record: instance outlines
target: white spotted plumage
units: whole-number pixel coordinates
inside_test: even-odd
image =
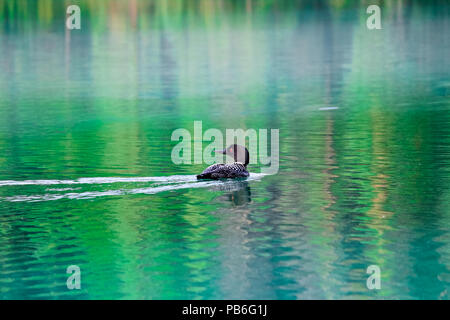
[[[234,158],[235,163],[214,164],[205,169],[201,174],[197,175],[197,179],[215,179],[238,178],[245,178],[249,176],[249,172],[247,170],[247,165],[249,162],[249,152],[245,147],[241,146],[235,144],[228,147],[222,151],[216,151],[216,152],[224,154]],[[244,160],[244,163],[240,162]]]
[[[220,164],[215,164],[210,166],[203,171],[201,175],[198,176],[201,178],[212,179],[231,178],[246,177],[250,176],[244,164],[237,162],[234,163]]]

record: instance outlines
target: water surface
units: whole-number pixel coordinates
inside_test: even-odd
[[[64,1],[8,1],[0,0],[0,277],[0,299],[449,299],[450,275],[450,77],[449,7],[446,2],[392,1],[382,5],[382,30],[367,30],[365,7],[352,1],[282,1],[278,2],[186,1],[81,1],[82,30],[64,30]],[[247,181],[199,182],[194,178],[206,165],[175,165],[169,156],[176,143],[169,138],[175,129],[185,128],[193,132],[193,122],[201,120],[204,128],[280,129],[280,168],[277,175],[260,175],[260,165],[248,168],[254,173]],[[82,290],[67,290],[67,266],[78,265],[82,273]],[[382,290],[367,290],[367,266],[380,266]]]

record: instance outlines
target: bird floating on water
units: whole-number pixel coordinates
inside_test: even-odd
[[[218,164],[214,164],[205,169],[201,174],[197,175],[197,179],[214,179],[212,180],[231,178],[245,178],[249,176],[249,172],[247,170],[247,166],[249,162],[249,154],[248,149],[240,145],[234,144],[223,150],[214,152],[218,153],[225,154],[234,158],[235,163]]]

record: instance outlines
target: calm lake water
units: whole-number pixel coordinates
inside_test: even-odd
[[[450,295],[450,13],[447,1],[391,1],[382,6],[382,30],[367,30],[365,7],[352,1],[331,1],[318,5],[311,1],[248,2],[226,1],[109,2],[81,1],[82,30],[65,31],[65,3],[61,1],[0,1],[0,299],[448,299]],[[194,121],[202,121],[204,131],[210,128],[280,129],[280,167],[277,175],[259,175],[261,165],[250,165],[251,176],[247,181],[197,182],[194,175],[205,169],[205,164],[177,165],[171,162],[172,132],[181,127],[193,132]],[[68,290],[66,269],[70,264],[81,267],[81,290]],[[368,290],[366,267],[377,264],[381,271],[381,290]]]

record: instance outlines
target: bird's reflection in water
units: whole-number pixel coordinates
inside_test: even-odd
[[[240,206],[251,202],[251,190],[248,181],[238,180],[234,180],[230,181],[226,181],[225,183],[214,186],[213,190],[229,192],[223,196],[219,197],[219,199],[225,199],[232,202],[235,206]]]

